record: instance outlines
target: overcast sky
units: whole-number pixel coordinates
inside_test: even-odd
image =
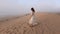
[[[6,15],[11,14],[9,15],[15,14],[19,14],[26,13],[30,12],[30,8],[33,7],[34,7],[36,11],[42,11],[40,12],[44,11],[48,11],[55,12],[52,10],[58,11],[56,10],[60,10],[60,0],[0,0],[0,15]]]

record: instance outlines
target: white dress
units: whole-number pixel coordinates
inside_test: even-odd
[[[35,16],[34,14],[29,21],[29,24],[33,26],[38,24],[37,21],[36,17]]]

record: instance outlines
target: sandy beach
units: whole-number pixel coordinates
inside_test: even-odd
[[[37,13],[35,14],[37,18],[37,20],[39,24],[33,27],[30,27],[28,24],[29,20],[31,15],[26,15],[21,17],[17,17],[13,19],[8,20],[10,19],[8,19],[4,21],[0,21],[0,34],[60,34],[60,15],[51,13],[52,14],[48,13]]]

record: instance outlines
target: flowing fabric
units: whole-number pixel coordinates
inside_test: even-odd
[[[37,20],[35,16],[36,15],[33,15],[30,20],[29,23],[29,24],[34,25],[38,24],[37,23]]]

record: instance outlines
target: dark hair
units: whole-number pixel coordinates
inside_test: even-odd
[[[35,12],[34,8],[31,8],[32,11]]]

